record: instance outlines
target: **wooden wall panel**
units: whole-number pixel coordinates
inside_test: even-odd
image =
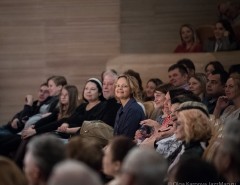
[[[0,3],[0,124],[6,123],[16,111],[20,110],[24,102],[24,98],[26,94],[36,94],[39,85],[48,77],[54,74],[66,76],[69,83],[77,85],[81,92],[85,81],[91,77],[100,77],[101,72],[105,69],[106,61],[110,58],[119,54],[120,48],[120,36],[119,27],[120,5],[119,0],[22,0],[1,0]]]
[[[180,42],[179,33],[179,28],[182,24],[189,23],[196,27],[203,24],[213,24],[217,19],[217,4],[219,0],[190,0],[192,1],[186,0],[139,0],[121,0],[121,53],[172,53],[176,46]]]

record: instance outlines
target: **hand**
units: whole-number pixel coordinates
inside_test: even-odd
[[[217,101],[216,106],[216,107],[218,110],[222,110],[226,108],[229,104],[229,100],[228,100],[227,96],[220,96]]]
[[[28,105],[32,106],[33,102],[33,100],[34,100],[32,95],[26,95],[25,100],[27,105]]]
[[[57,131],[62,132],[63,132],[67,133],[67,129],[69,126],[69,124],[68,123],[63,123],[59,128],[58,126]]]
[[[135,133],[134,139],[137,140],[142,138],[143,136],[141,132],[139,131],[141,130],[137,130]]]
[[[11,123],[11,127],[15,129],[19,128],[18,127],[18,125],[19,119],[15,118]]]
[[[156,140],[154,136],[152,136],[150,137],[145,139],[139,146],[139,147],[143,147],[154,148],[154,144],[155,140]]]
[[[157,132],[157,129],[158,131],[161,126],[158,122],[151,119],[147,119],[142,121],[141,120],[140,125],[147,125],[153,127],[154,127],[154,132]]]
[[[22,135],[22,139],[25,139],[36,134],[36,129],[35,131],[34,127],[30,127],[28,128],[23,130]]]

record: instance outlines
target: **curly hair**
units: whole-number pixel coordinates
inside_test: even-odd
[[[185,141],[187,142],[194,141],[207,141],[211,138],[212,134],[212,129],[213,129],[210,121],[206,114],[204,114],[201,110],[195,109],[190,109],[186,110],[183,110],[179,112],[178,111],[178,116],[182,118],[185,137]]]

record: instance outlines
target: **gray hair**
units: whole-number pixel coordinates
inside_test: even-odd
[[[46,182],[55,164],[65,159],[65,146],[63,142],[58,138],[53,135],[47,134],[49,135],[43,135],[37,136],[32,139],[27,146],[27,152],[31,154],[33,158],[35,163],[41,171],[44,179]]]
[[[136,185],[163,185],[167,173],[168,165],[167,161],[159,154],[154,150],[149,148],[133,148],[126,157],[124,161],[122,169],[123,173],[126,173],[134,176],[135,182]]]
[[[110,69],[109,69],[105,71],[104,71],[102,75],[104,81],[104,77],[106,76],[110,76],[111,77],[116,81],[118,77],[117,73],[114,71]]]
[[[234,120],[236,121],[231,121],[227,122],[225,128],[224,127],[223,138],[223,144],[222,148],[230,155],[233,157],[231,158],[235,161],[233,163],[237,171],[238,170],[240,173],[240,120]]]
[[[102,183],[99,177],[96,173],[83,163],[79,161],[71,160],[67,160],[65,161],[64,161],[55,166],[53,170],[52,176],[49,178],[48,185],[77,185],[81,184],[88,185],[102,185]]]

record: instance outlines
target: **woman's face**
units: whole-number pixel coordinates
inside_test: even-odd
[[[194,42],[194,40],[193,33],[191,29],[187,27],[182,27],[181,31],[181,35],[182,39],[185,43]]]
[[[68,105],[69,103],[69,95],[67,90],[63,88],[60,95],[60,101],[62,105]]]
[[[209,64],[206,69],[205,71],[206,75],[207,76],[213,72],[215,70],[213,65],[211,64]]]
[[[216,23],[214,30],[214,34],[216,39],[218,40],[223,38],[224,36],[224,32],[226,31],[222,24],[220,23]]]
[[[50,95],[51,96],[55,96],[59,95],[62,88],[62,86],[61,85],[57,86],[56,85],[54,81],[53,80],[49,80],[48,83],[48,87]]]
[[[147,97],[153,97],[154,95],[154,93],[156,88],[156,84],[151,81],[149,81],[146,86],[145,92],[146,92]]]
[[[189,79],[189,90],[193,92],[194,94],[198,96],[202,93],[203,93],[203,88],[202,90],[201,84],[198,80],[192,77]]]
[[[175,131],[175,137],[179,140],[184,140],[185,136],[184,127],[184,123],[181,117],[181,115],[180,117],[178,113],[177,116],[176,127],[177,127]]]
[[[114,169],[114,161],[113,163],[112,158],[111,145],[107,145],[104,151],[104,154],[102,162],[103,168],[104,175],[105,174],[110,176],[114,176],[115,172],[116,173]]]
[[[156,91],[154,94],[154,102],[156,106],[156,108],[163,108],[165,99],[165,94],[159,91]]]
[[[240,89],[233,79],[231,78],[229,78],[226,83],[225,88],[225,93],[229,100],[232,100],[240,96]]]
[[[90,81],[86,83],[84,90],[84,98],[89,102],[93,102],[99,100],[100,93],[98,91],[97,85],[94,83]]]
[[[127,99],[130,98],[130,88],[129,84],[128,84],[126,79],[123,76],[121,79],[120,77],[117,81],[115,90],[115,94],[116,98],[121,99],[119,100],[123,99]]]

